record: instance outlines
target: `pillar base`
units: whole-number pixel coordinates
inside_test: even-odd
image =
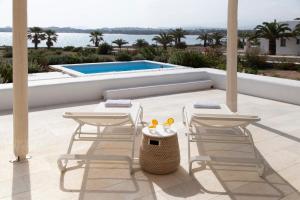
[[[14,157],[13,159],[8,162],[12,163],[21,163],[26,162],[32,158],[32,156],[28,155],[24,158],[18,157]]]

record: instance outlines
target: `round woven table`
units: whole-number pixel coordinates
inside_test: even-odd
[[[180,163],[180,154],[176,129],[172,128],[164,128],[163,126],[159,126],[154,130],[152,130],[147,127],[143,128],[142,132],[143,136],[142,143],[140,147],[140,164],[142,169],[147,172],[154,174],[167,174],[176,171]]]

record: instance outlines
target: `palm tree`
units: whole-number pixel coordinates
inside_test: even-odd
[[[116,44],[119,48],[121,51],[122,46],[126,44],[128,44],[128,42],[122,39],[117,39],[112,42],[112,43]]]
[[[300,36],[300,24],[297,24],[295,28],[294,33],[296,36]]]
[[[203,33],[201,34],[196,38],[203,41],[204,42],[203,45],[205,47],[209,46],[209,45],[212,41],[211,35],[208,33]]]
[[[288,24],[282,23],[277,23],[275,19],[274,22],[263,22],[263,24],[261,25],[256,26],[255,30],[255,34],[254,38],[264,38],[269,40],[269,54],[272,55],[276,55],[276,41],[277,39],[286,37],[290,35],[291,33],[291,29],[290,29]]]
[[[57,41],[57,38],[58,36],[55,31],[48,29],[49,30],[45,30],[46,44],[49,50]]]
[[[188,34],[185,30],[181,29],[183,28],[178,28],[174,30],[171,30],[170,35],[172,35],[175,43],[175,46],[180,43],[181,43],[181,39],[186,37],[184,36]]]
[[[223,45],[222,44],[221,41],[224,37],[224,34],[220,32],[215,32],[211,34],[211,38],[214,42],[214,45],[219,46]]]
[[[29,27],[28,38],[30,40],[32,40],[32,42],[34,45],[35,49],[39,48],[38,47],[38,45],[41,41],[46,39],[45,36],[45,35],[42,28],[38,27],[31,27],[30,29]]]
[[[91,37],[90,42],[91,42],[96,46],[94,47],[99,47],[100,42],[103,41],[103,33],[99,31],[94,31],[90,33],[90,39]]]
[[[163,46],[163,47],[166,51],[168,45],[173,42],[173,36],[167,33],[160,33],[159,35],[154,37],[152,40],[155,41]]]
[[[137,39],[134,45],[135,47],[140,48],[146,47],[150,45],[149,44],[145,39]]]
[[[247,31],[240,31],[238,34],[238,36],[242,44],[243,47],[246,43],[246,40],[250,40],[249,39],[251,36],[251,32]]]

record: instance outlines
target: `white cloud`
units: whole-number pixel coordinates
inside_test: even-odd
[[[84,27],[122,27],[126,26],[147,27],[201,26],[206,27],[226,27],[227,7],[227,0],[132,0],[40,0],[28,0],[28,14],[29,26],[61,26]],[[300,16],[300,0],[239,0],[239,27],[251,27],[262,22],[275,19],[282,20],[289,20]],[[12,0],[0,0],[0,27],[11,25],[11,4]]]

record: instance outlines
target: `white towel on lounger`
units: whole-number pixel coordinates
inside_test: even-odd
[[[118,100],[108,100],[105,102],[105,106],[108,107],[131,107],[132,105],[131,100],[127,99],[120,99]]]
[[[199,101],[194,103],[194,108],[205,109],[219,109],[221,108],[219,104],[215,102],[207,101]]]

